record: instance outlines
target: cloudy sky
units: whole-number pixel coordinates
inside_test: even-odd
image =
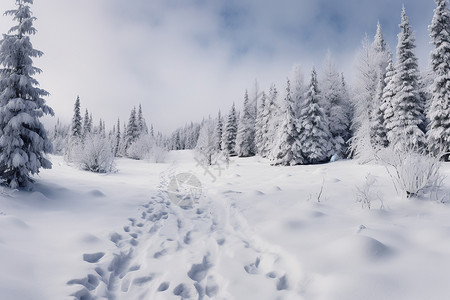
[[[319,70],[328,49],[340,68],[351,81],[354,56],[366,32],[372,38],[379,20],[391,48],[395,49],[401,6],[403,2],[417,38],[417,54],[421,68],[427,67],[429,47],[427,27],[431,21],[434,5],[433,0],[181,0],[135,0],[131,1],[109,0],[35,0],[32,10],[38,19],[35,24],[38,33],[33,39],[34,46],[46,54],[34,62],[45,72],[38,78],[42,87],[52,94],[47,100],[60,119],[69,122],[76,97],[80,96],[83,109],[87,107],[98,121],[101,116],[110,127],[119,116],[125,122],[132,107],[141,103],[148,123],[153,123],[155,128],[166,133],[187,122],[218,113],[218,109],[227,112],[233,101],[241,104],[245,88],[251,89],[256,79],[264,90],[273,82],[279,84],[279,90],[284,89],[284,83],[294,65],[300,65],[307,74],[314,64]],[[0,32],[5,33],[12,24],[8,16],[0,18]],[[13,8],[15,0],[1,0],[0,11]]]

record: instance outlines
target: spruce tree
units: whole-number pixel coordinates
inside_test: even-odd
[[[113,152],[115,157],[119,156],[120,152],[120,143],[121,139],[120,124],[120,120],[118,117],[117,124],[117,130],[115,134],[114,150]]]
[[[347,150],[347,145],[346,145],[350,122],[347,110],[348,108],[345,97],[345,93],[343,89],[341,76],[337,70],[332,59],[328,55],[326,63],[322,84],[322,95],[323,107],[326,113],[326,118],[328,119],[329,129],[332,139],[330,140],[331,146],[329,156],[337,155],[341,158],[344,157]]]
[[[72,119],[71,130],[71,137],[74,138],[80,139],[82,135],[82,119],[80,111],[80,100],[79,96],[78,96],[75,102],[74,109],[74,114]]]
[[[239,157],[247,157],[255,155],[255,127],[253,109],[252,104],[249,100],[247,90],[244,97],[244,105],[242,114],[239,120],[238,131],[236,137],[236,152]]]
[[[237,117],[235,108],[235,104],[233,103],[232,107],[229,114],[228,113],[228,117],[223,134],[222,141],[222,146],[223,150],[227,156],[235,156],[236,154],[235,148],[236,146],[237,124]]]
[[[450,12],[447,6],[447,0],[435,0],[437,6],[434,11],[432,22],[429,28],[431,40],[434,48],[431,52],[431,65],[434,79],[431,88],[431,101],[428,116],[429,122],[427,136],[429,149],[435,154],[442,152],[446,153],[450,152],[450,59]],[[443,158],[448,161],[450,156],[448,154]]]
[[[222,145],[223,127],[223,122],[220,110],[219,110],[217,119],[217,123],[216,125],[214,139],[215,139],[214,144],[215,142],[215,148],[217,152],[223,151],[222,150]]]
[[[316,72],[313,68],[311,76],[311,80],[309,85],[309,89],[305,95],[305,99],[300,112],[300,117],[298,125],[298,130],[300,141],[300,149],[306,164],[312,164],[324,162],[329,159],[329,154],[331,135],[329,131],[329,127],[325,112],[321,106],[321,97],[318,85]]]
[[[87,135],[92,131],[90,118],[88,110],[86,108],[83,122],[83,126],[82,133],[83,141]]]
[[[139,131],[139,127],[137,117],[136,108],[134,107],[131,112],[130,115],[127,127],[126,136],[126,143],[125,145],[127,150],[129,148],[131,144],[135,142],[138,138],[140,133]],[[177,149],[178,151],[178,146]]]
[[[280,131],[279,139],[275,142],[276,146],[274,150],[274,165],[282,165],[289,166],[300,164],[304,162],[301,151],[299,136],[296,126],[297,121],[295,115],[294,106],[294,102],[292,98],[292,93],[290,87],[290,81],[287,80],[286,94],[283,105],[284,115],[280,127],[281,133]]]
[[[51,169],[51,163],[45,156],[53,150],[43,125],[39,119],[45,115],[54,115],[53,109],[47,106],[43,98],[49,93],[38,87],[40,83],[32,76],[39,74],[41,70],[33,66],[33,58],[40,57],[43,53],[33,48],[29,37],[37,32],[32,23],[37,19],[32,14],[29,4],[33,4],[33,0],[16,0],[16,9],[7,11],[4,15],[12,16],[17,25],[13,26],[0,42],[0,170],[0,177],[10,188],[27,187],[33,182],[31,175],[37,174],[41,168]]]
[[[401,15],[400,32],[398,35],[397,56],[397,64],[395,70],[394,81],[395,93],[392,99],[393,116],[387,135],[389,142],[399,149],[414,149],[421,150],[425,145],[425,136],[421,128],[424,122],[424,105],[423,100],[419,93],[419,76],[417,59],[414,53],[415,45],[415,38],[409,23],[405,8],[403,6]]]
[[[266,100],[266,95],[263,91],[260,103],[258,107],[256,119],[255,124],[255,152],[260,155],[262,156],[264,151],[264,146],[266,142],[265,139],[265,117],[264,119]]]

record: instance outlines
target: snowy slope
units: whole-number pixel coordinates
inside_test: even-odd
[[[330,164],[311,166],[273,167],[261,158],[232,159],[229,168],[224,164],[206,169],[196,163],[190,150],[170,153],[169,163],[159,164],[123,159],[118,161],[118,174],[100,175],[81,171],[65,164],[60,157],[51,157],[55,168],[42,172],[34,193],[15,192],[8,196],[8,190],[0,199],[0,289],[1,299],[153,299],[448,299],[450,295],[448,280],[450,273],[450,211],[448,205],[424,200],[403,200],[396,196],[393,186],[383,166],[359,165],[353,161],[340,161]],[[173,174],[191,171],[201,181],[203,195],[194,209],[185,211],[172,203],[167,193],[167,183]],[[377,179],[374,188],[382,200],[385,208],[379,209],[381,202],[375,199],[370,210],[361,208],[355,197],[356,185],[361,185],[367,172]],[[444,165],[444,173],[450,173],[450,166]]]

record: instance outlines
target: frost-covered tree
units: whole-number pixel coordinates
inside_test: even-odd
[[[137,123],[139,131],[142,134],[148,134],[148,128],[146,122],[146,121],[143,115],[142,108],[141,104],[139,104],[139,106],[137,116]]]
[[[295,117],[298,118],[300,113],[300,109],[302,105],[304,96],[306,91],[305,92],[305,87],[303,74],[302,70],[300,66],[295,66],[293,72],[292,84],[291,85],[293,104],[294,102],[293,110],[294,108]]]
[[[235,156],[236,154],[236,149],[235,151],[236,146],[237,124],[237,116],[235,108],[235,104],[233,103],[232,107],[228,115],[227,121],[225,125],[225,129],[223,133],[222,142],[222,148],[226,155],[229,156]]]
[[[92,119],[89,115],[89,113],[87,109],[86,108],[85,113],[83,120],[83,124],[82,135],[84,141],[85,136],[91,133],[92,131]]]
[[[376,90],[374,96],[370,113],[370,138],[372,147],[376,149],[382,147],[387,147],[388,143],[386,129],[384,125],[384,112],[382,108],[383,91],[386,85],[385,81],[387,68],[392,56],[391,52],[384,38],[381,27],[381,25],[378,21],[377,30],[372,44],[373,54],[375,57],[375,64],[377,72]]]
[[[74,105],[74,114],[72,119],[71,130],[71,137],[77,138],[81,138],[82,134],[82,119],[80,111],[80,99],[78,95]]]
[[[397,62],[393,79],[395,90],[392,100],[393,116],[392,120],[389,124],[387,135],[389,141],[394,147],[402,149],[404,148],[408,149],[413,148],[420,149],[425,146],[425,135],[421,128],[424,122],[424,106],[423,99],[419,93],[419,80],[420,80],[418,68],[417,59],[414,53],[415,45],[415,38],[409,23],[404,6],[401,13],[400,33],[398,34],[397,57]]]
[[[130,114],[129,120],[128,121],[127,128],[125,136],[126,136],[126,141],[125,148],[128,149],[128,148],[133,142],[137,141],[138,138],[140,134],[138,121],[137,118],[136,110],[137,109],[133,108]]]
[[[207,165],[212,165],[213,157],[216,151],[215,146],[215,140],[214,135],[215,135],[214,131],[216,127],[214,122],[210,119],[204,121],[202,125],[200,130],[197,144],[195,148],[196,155],[196,159],[201,162]]]
[[[365,162],[374,158],[374,148],[378,148],[377,141],[383,138],[375,136],[380,132],[374,132],[375,129],[379,129],[382,125],[382,113],[380,110],[381,103],[380,95],[383,88],[387,65],[391,54],[383,35],[380,23],[377,23],[377,30],[372,43],[369,43],[367,36],[363,41],[363,46],[358,58],[357,71],[357,76],[358,80],[355,89],[355,107],[353,125],[354,135],[351,140],[351,150],[361,161]]]
[[[378,77],[375,55],[373,55],[373,48],[367,36],[362,40],[362,47],[358,54],[356,64],[356,82],[354,88],[354,95],[353,99],[354,103],[354,117],[352,121],[352,129],[354,133],[351,139],[350,150],[355,157],[364,162],[372,159],[373,155],[370,139],[370,121],[372,104],[376,93],[377,75]]]
[[[265,108],[267,96],[263,91],[262,95],[261,100],[257,109],[257,114],[255,122],[255,152],[261,155],[262,157],[262,152],[263,154],[265,148],[265,144],[267,143],[266,139],[265,116],[264,118],[265,112]]]
[[[431,88],[431,96],[430,107],[428,113],[429,122],[427,136],[429,149],[435,154],[441,152],[450,153],[450,12],[448,8],[447,0],[435,0],[437,6],[434,11],[432,22],[429,28],[431,41],[435,48],[431,52],[431,66],[434,79]],[[445,155],[444,159],[449,160],[449,155]]]
[[[238,127],[238,131],[236,137],[236,152],[239,157],[247,157],[255,155],[255,122],[253,108],[252,103],[250,103],[247,91],[246,90],[244,98],[244,105],[242,113],[240,117]]]
[[[215,149],[217,152],[221,152],[222,150],[222,142],[223,130],[224,124],[223,126],[223,121],[220,110],[219,110],[218,114],[217,121],[214,138]]]
[[[120,145],[121,137],[120,124],[120,120],[118,117],[117,123],[117,127],[114,138],[114,144],[113,142],[114,148],[113,152],[114,156],[115,157],[116,157],[120,155]]]
[[[329,131],[329,127],[325,112],[321,106],[321,97],[318,84],[316,71],[313,68],[311,75],[311,80],[300,113],[300,118],[298,124],[298,129],[300,141],[300,147],[305,163],[310,164],[325,162],[329,159],[329,154],[331,135]]]
[[[347,144],[350,121],[348,112],[349,106],[347,101],[341,76],[337,70],[333,61],[330,55],[328,55],[326,60],[325,69],[321,85],[322,98],[324,110],[325,110],[327,119],[328,119],[329,129],[332,139],[330,140],[331,146],[329,156],[337,155],[342,158],[345,157],[347,150]]]
[[[294,110],[294,101],[292,98],[292,93],[290,87],[290,81],[287,80],[286,95],[283,102],[284,117],[280,126],[280,130],[279,139],[275,142],[276,146],[274,149],[274,158],[273,165],[282,165],[289,166],[300,164],[304,162],[301,151],[299,136],[296,125],[297,121]]]
[[[273,120],[278,118],[278,107],[276,103],[278,93],[274,84],[272,84],[269,90],[269,94],[267,96],[263,93],[264,101],[264,108],[260,116],[261,122],[261,131],[262,139],[258,148],[259,153],[262,157],[267,158],[271,156],[273,146],[273,142],[276,135],[275,128],[272,126],[276,125]]]
[[[36,19],[32,14],[29,4],[33,4],[33,0],[16,0],[16,9],[7,11],[5,15],[10,15],[17,24],[10,29],[0,42],[0,170],[0,177],[10,188],[27,187],[32,183],[31,175],[37,174],[41,168],[51,168],[51,163],[45,156],[53,150],[43,125],[39,119],[46,114],[53,115],[53,110],[47,106],[43,98],[49,93],[38,87],[40,83],[32,76],[39,74],[41,70],[33,66],[33,58],[40,57],[43,53],[33,48],[30,37],[36,33],[33,23]]]
[[[281,131],[279,129],[281,125],[284,115],[282,107],[279,102],[278,96],[278,92],[275,85],[273,83],[269,90],[268,100],[267,103],[266,108],[268,111],[268,118],[267,127],[268,125],[267,140],[266,150],[267,154],[266,157],[272,160],[275,160],[275,156],[274,156],[277,152],[276,148],[277,146],[273,141],[277,140]]]

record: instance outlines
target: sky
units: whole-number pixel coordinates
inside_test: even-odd
[[[190,121],[199,121],[204,117],[215,116],[219,109],[226,114],[234,101],[240,107],[246,89],[252,91],[256,79],[260,88],[267,90],[271,83],[277,84],[278,90],[284,90],[285,82],[295,66],[300,66],[307,79],[313,66],[320,71],[326,54],[330,52],[338,67],[350,82],[354,76],[354,57],[366,33],[372,39],[379,20],[391,49],[395,52],[401,8],[404,4],[416,37],[416,54],[421,68],[427,67],[430,48],[427,28],[431,21],[435,5],[433,0],[209,0],[135,0],[131,1],[109,0],[35,0],[31,8],[37,20],[34,25],[38,31],[32,38],[34,47],[44,52],[44,56],[34,60],[35,65],[44,71],[37,78],[42,88],[51,93],[46,102],[55,110],[56,116],[43,121],[50,125],[57,119],[69,123],[73,113],[73,107],[76,97],[80,96],[82,109],[89,109],[96,121],[101,117],[109,128],[119,119],[126,122],[132,108],[141,104],[148,124],[153,124],[156,130],[168,133]],[[5,34],[13,24],[10,17],[3,15],[0,19],[0,32]],[[15,7],[15,0],[2,0],[0,6],[2,12]]]

